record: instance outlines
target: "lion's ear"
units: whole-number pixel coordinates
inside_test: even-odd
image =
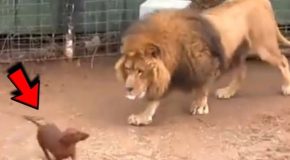
[[[124,81],[126,78],[126,74],[124,68],[125,58],[126,60],[125,56],[122,56],[116,63],[114,67],[116,71],[116,75],[118,80],[120,81]]]
[[[148,44],[147,43],[145,50],[145,55],[148,56],[155,58],[158,58],[160,56],[161,52],[160,48],[156,45],[152,43]]]

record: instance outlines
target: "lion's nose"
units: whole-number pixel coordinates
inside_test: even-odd
[[[128,87],[125,89],[129,92],[133,91],[133,87]]]

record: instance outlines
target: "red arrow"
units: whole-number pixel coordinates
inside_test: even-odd
[[[11,98],[11,99],[17,102],[25,105],[34,109],[39,109],[39,101],[40,83],[39,76],[38,76],[32,81],[31,82],[27,75],[27,74],[24,67],[23,67],[22,63],[17,63],[17,64],[11,67],[8,71],[8,78],[14,85],[17,89],[11,93],[15,96]]]

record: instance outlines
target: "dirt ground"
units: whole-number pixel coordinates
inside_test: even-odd
[[[25,114],[43,116],[48,120],[56,123],[62,129],[69,127],[76,127],[87,132],[91,135],[86,141],[80,142],[77,146],[77,159],[82,160],[290,160],[290,97],[283,97],[280,93],[281,77],[278,70],[266,64],[255,61],[249,62],[249,73],[242,89],[237,96],[229,100],[217,100],[212,94],[209,100],[210,114],[202,116],[193,116],[189,114],[189,108],[192,97],[180,92],[172,92],[167,98],[163,100],[158,110],[152,125],[144,127],[135,127],[127,124],[127,117],[132,113],[136,113],[142,110],[142,102],[129,101],[124,96],[124,90],[121,84],[116,81],[113,66],[116,58],[97,58],[92,69],[89,60],[81,60],[80,65],[75,62],[53,61],[42,63],[24,63],[31,78],[40,73],[41,85],[40,110],[34,110],[12,101],[9,93],[16,88],[6,78],[6,69],[10,66],[6,65],[1,65],[0,84],[0,160],[32,160],[43,159],[44,156],[35,138],[36,134],[36,128],[33,124],[21,119],[20,115]],[[224,86],[228,81],[229,76],[227,75],[217,83],[215,87]]]

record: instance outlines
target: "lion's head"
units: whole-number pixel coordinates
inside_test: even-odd
[[[146,97],[150,99],[160,98],[164,93],[169,85],[171,76],[169,72],[160,58],[161,50],[159,46],[151,42],[145,41],[140,37],[133,36],[131,37],[127,37],[123,39],[123,44],[121,48],[122,56],[115,65],[116,74],[118,79],[123,81],[125,86],[127,98],[133,100],[133,99]]]

